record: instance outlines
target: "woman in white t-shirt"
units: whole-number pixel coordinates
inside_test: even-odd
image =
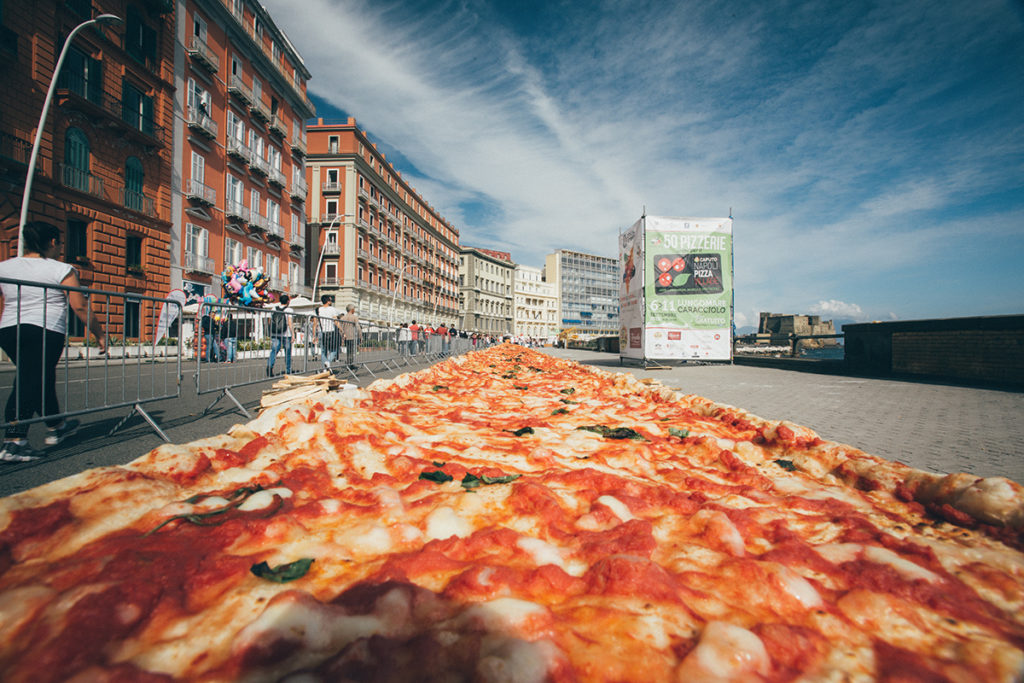
[[[89,316],[88,303],[83,293],[58,289],[2,283],[0,287],[0,346],[16,365],[16,378],[5,407],[4,419],[8,424],[32,418],[36,414],[43,416],[61,413],[56,390],[56,366],[65,347],[68,304],[96,337],[101,353],[106,351],[106,337],[97,316]],[[81,286],[74,267],[54,259],[59,253],[61,231],[51,224],[37,221],[26,224],[23,231],[24,255],[0,263],[0,278],[37,282],[46,285]],[[28,444],[28,425],[18,424],[7,428],[0,456],[0,461],[27,461],[36,457]],[[47,420],[46,445],[57,445],[77,427],[77,420]]]

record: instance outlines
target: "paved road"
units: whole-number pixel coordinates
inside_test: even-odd
[[[547,349],[553,355],[591,364],[605,370],[630,372],[640,377],[654,377],[670,387],[745,409],[766,419],[787,419],[814,429],[824,438],[852,445],[873,454],[935,472],[964,471],[981,476],[1005,476],[1024,483],[1024,393],[911,382],[855,378],[735,365],[678,366],[663,370],[621,366],[617,355],[571,350]],[[164,443],[138,415],[111,437],[107,433],[131,410],[127,408],[84,416],[79,433],[39,462],[0,465],[0,496],[14,493],[91,467],[123,464]],[[191,365],[185,372],[180,398],[146,404],[146,408],[173,442],[182,443],[223,432],[246,418],[228,398],[222,398],[205,417],[202,412],[217,398],[217,394],[196,395]],[[254,415],[266,382],[234,389],[233,394]],[[362,369],[354,383],[364,386],[375,378]],[[33,427],[33,444],[41,445],[43,427]],[[382,377],[395,376],[405,369],[375,373]],[[0,377],[0,387],[10,385]],[[7,393],[0,388],[0,401]]]

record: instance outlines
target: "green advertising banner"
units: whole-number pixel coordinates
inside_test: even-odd
[[[644,354],[647,358],[729,360],[731,356],[732,290],[732,218],[672,218],[648,216],[645,220],[644,243]]]

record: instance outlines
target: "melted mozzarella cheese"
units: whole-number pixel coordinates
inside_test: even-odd
[[[628,506],[618,499],[609,495],[602,495],[596,499],[596,502],[604,505],[611,509],[612,511],[621,521],[626,522],[633,520],[634,518]]]
[[[809,581],[791,569],[782,565],[778,565],[777,574],[785,591],[806,608],[814,608],[820,606],[823,602],[821,596]]]
[[[525,536],[521,536],[517,541],[517,546],[524,551],[530,554],[536,566],[542,566],[550,564],[565,569],[565,560],[560,549],[540,539]]]
[[[767,671],[770,663],[764,644],[753,632],[736,625],[712,620],[705,628],[696,647],[688,654],[676,671],[676,681],[689,683],[736,682],[751,680],[755,674]]]
[[[370,479],[373,475],[378,473],[385,474],[391,474],[384,463],[384,455],[376,451],[368,442],[362,441],[357,441],[352,444],[351,460],[352,466],[363,478]]]
[[[521,599],[508,597],[503,597],[472,606],[463,613],[463,618],[473,623],[478,624],[488,631],[504,632],[521,629],[529,620],[547,616],[548,612],[547,608],[541,605]]]
[[[259,491],[249,496],[238,508],[240,511],[251,511],[264,509],[271,506],[274,502],[275,496],[285,499],[292,497],[293,493],[291,490],[285,487],[276,487]]]
[[[469,536],[474,531],[470,522],[458,515],[452,508],[444,506],[436,509],[429,514],[426,520],[426,537],[431,540],[441,540],[456,536],[462,538]]]
[[[876,546],[866,546],[863,555],[864,559],[876,563],[890,566],[908,580],[917,580],[922,579],[933,583],[940,580],[939,576],[915,563],[902,557],[888,549]]]

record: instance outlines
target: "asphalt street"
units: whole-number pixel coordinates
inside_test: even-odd
[[[849,444],[877,456],[897,460],[917,468],[937,472],[965,471],[980,476],[1004,476],[1024,483],[1024,393],[926,383],[859,378],[725,364],[671,366],[666,369],[652,369],[620,364],[618,355],[576,350],[544,349],[548,353],[616,372],[629,372],[641,378],[654,378],[674,389],[744,409],[765,419],[785,419],[814,429],[822,438]],[[48,450],[45,458],[31,463],[0,464],[0,495],[6,496],[93,467],[125,464],[164,442],[150,425],[129,406],[82,415],[80,431],[59,446]],[[230,427],[248,419],[229,398],[218,392],[197,394],[193,363],[182,366],[180,397],[144,403],[144,409],[175,444],[226,432]],[[263,361],[253,360],[243,376],[254,381],[230,392],[253,416],[258,412],[259,400],[271,379],[260,377]],[[397,369],[361,368],[355,377],[342,375],[352,383],[364,387],[378,377],[390,377],[425,366],[414,365]],[[13,376],[8,364],[0,374],[0,400],[5,400]],[[31,429],[32,445],[41,449],[44,429],[40,424]],[[79,384],[78,393],[102,392],[101,383]],[[167,368],[155,368],[155,375],[165,381]],[[95,401],[97,397],[75,396],[70,400]],[[130,419],[116,432],[109,434],[126,416]]]

